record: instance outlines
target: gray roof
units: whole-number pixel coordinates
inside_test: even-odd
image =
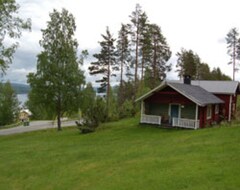
[[[176,83],[172,82],[168,82],[164,81],[163,83],[154,89],[142,96],[135,101],[138,101],[143,100],[150,96],[155,92],[164,88],[167,86],[169,86],[181,94],[189,99],[195,103],[200,106],[204,106],[210,104],[217,104],[224,103],[223,101],[211,93],[204,89],[199,86],[185,84],[178,82]]]
[[[235,94],[237,90],[238,92],[239,90],[239,82],[235,81],[218,81],[200,80],[192,80],[191,83],[193,85],[199,86],[204,89],[208,91],[209,92],[216,94]],[[173,81],[168,81],[170,82],[179,83],[183,83],[183,81],[181,80],[171,80]]]
[[[204,106],[210,104],[217,104],[224,103],[223,101],[211,93],[207,91],[199,86],[183,84],[179,83],[168,83],[168,86],[172,87],[174,89],[192,101],[200,106]]]

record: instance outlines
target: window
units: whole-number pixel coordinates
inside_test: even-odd
[[[219,105],[215,105],[215,114],[219,114]]]
[[[209,105],[207,107],[207,119],[210,119],[212,116],[212,107],[213,106]]]

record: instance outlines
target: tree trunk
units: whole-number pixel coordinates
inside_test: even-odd
[[[136,55],[135,60],[135,91],[134,95],[135,97],[133,98],[136,98],[138,85],[138,73],[137,75],[138,71],[138,55],[139,51],[138,53],[139,43],[139,22],[137,26],[136,37],[136,44],[135,57]]]
[[[154,48],[153,63],[153,79],[152,84],[153,86],[152,87],[154,88],[156,84],[157,76],[157,68],[156,63],[157,65],[156,61],[157,63],[157,57],[156,50],[157,52],[156,47],[155,38],[154,40]]]
[[[59,112],[57,116],[57,130],[60,131],[62,130],[61,125],[61,113]]]
[[[109,104],[110,90],[110,73],[111,75],[110,70],[110,59],[108,62],[108,66],[107,81],[107,114],[109,110]]]
[[[123,59],[123,52],[121,52],[121,70],[120,74],[121,72],[120,77],[120,87],[122,87],[123,81],[123,64],[124,66]],[[123,45],[122,44],[122,46],[123,46]],[[122,47],[122,49],[123,49],[123,48]]]
[[[233,81],[235,81],[235,65],[236,51],[236,43],[234,40],[233,49]]]
[[[59,96],[58,100],[57,111],[57,130],[60,131],[62,130],[61,125],[61,99]]]
[[[142,55],[142,62],[141,75],[141,80],[143,80],[144,74],[144,55]]]
[[[136,45],[135,56],[135,85],[137,82],[137,80],[138,76],[137,78],[138,68],[138,33],[137,35]]]

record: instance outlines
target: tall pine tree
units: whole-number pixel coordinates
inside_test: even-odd
[[[110,32],[108,27],[107,27],[105,35],[102,35],[103,41],[99,42],[101,47],[101,49],[100,53],[92,55],[98,60],[94,62],[91,62],[91,66],[89,68],[90,74],[93,75],[99,74],[103,75],[101,79],[96,81],[100,83],[102,89],[106,89],[107,93],[107,106],[109,107],[110,87],[111,80],[111,76],[115,76],[116,75],[112,72],[117,69],[116,64],[116,53],[114,44],[115,40]]]
[[[140,46],[140,42],[143,34],[143,30],[146,26],[147,21],[147,17],[145,13],[142,10],[141,6],[138,4],[136,4],[136,7],[134,12],[132,12],[131,16],[130,14],[131,24],[129,24],[131,31],[132,41],[134,48],[133,46],[134,56],[134,74],[135,88],[137,89],[138,74],[139,62]]]
[[[151,58],[151,63],[149,67],[152,71],[152,84],[151,88],[156,86],[161,81],[166,78],[166,73],[170,71],[171,69],[171,64],[169,64],[167,63],[171,56],[171,53],[170,48],[167,43],[166,39],[162,34],[161,30],[159,26],[155,24],[151,24],[150,26],[151,42],[151,47],[152,51]]]
[[[240,56],[240,51],[237,50],[240,49],[239,47],[238,49],[240,43],[238,38],[239,34],[238,30],[236,29],[238,28],[232,28],[229,32],[226,37],[227,46],[228,50],[227,53],[230,55],[231,59],[229,63],[227,64],[232,64],[233,66],[233,82],[235,79],[235,72],[237,71],[236,62],[238,58],[239,60]]]
[[[117,52],[117,61],[120,68],[120,87],[121,87],[123,83],[124,69],[128,70],[129,68],[129,63],[131,58],[130,51],[130,45],[128,36],[129,34],[129,30],[127,25],[122,24],[121,27],[121,28],[118,34],[117,45],[116,44]]]

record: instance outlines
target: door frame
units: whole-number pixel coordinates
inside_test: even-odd
[[[181,118],[181,104],[171,103],[173,104],[169,104],[169,118],[171,118],[170,120],[171,120],[170,122],[172,122],[172,118],[171,112],[172,110],[172,105],[177,106],[178,106],[178,118]]]

